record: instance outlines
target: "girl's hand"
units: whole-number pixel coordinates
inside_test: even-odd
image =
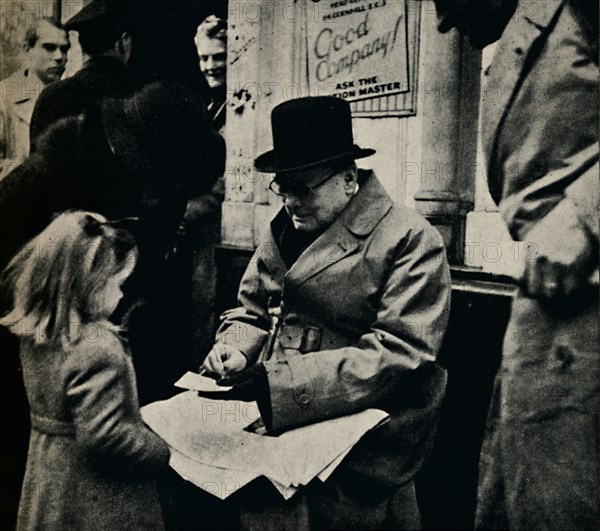
[[[230,345],[222,343],[217,343],[212,348],[201,367],[201,372],[204,371],[210,376],[218,380],[229,375],[235,374],[244,370],[247,364],[247,359],[241,351]]]

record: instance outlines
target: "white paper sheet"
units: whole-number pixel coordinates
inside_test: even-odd
[[[225,392],[231,390],[231,386],[219,386],[214,379],[195,373],[189,371],[181,377],[174,385],[179,388],[184,389],[205,392],[209,392],[213,393],[218,392]]]
[[[339,455],[337,458],[320,472],[317,477],[323,482],[327,480],[348,454],[352,450],[352,446]]]
[[[147,405],[142,410],[142,415],[146,423],[172,447],[192,461],[227,471],[245,472],[249,475],[236,477],[256,477],[264,475],[273,482],[287,488],[307,484],[322,472],[326,477],[334,469],[329,467],[334,461],[341,462],[345,453],[367,432],[386,420],[390,415],[380,410],[371,409],[356,414],[291,430],[277,437],[263,436],[243,430],[260,416],[256,403],[231,400],[215,400],[200,396],[190,390],[168,400]],[[211,470],[211,474],[217,474],[216,470]]]
[[[223,500],[258,477],[256,474],[240,471],[233,471],[206,465],[190,459],[173,448],[171,448],[171,456],[169,464],[182,478],[199,488]]]

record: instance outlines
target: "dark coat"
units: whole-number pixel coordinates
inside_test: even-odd
[[[34,147],[36,139],[50,126],[62,118],[79,115],[105,97],[112,97],[125,96],[130,90],[130,86],[124,66],[118,59],[110,57],[89,58],[84,64],[83,68],[70,77],[54,83],[48,86],[42,91],[34,109],[31,121],[30,134],[31,143]]]
[[[162,529],[163,525],[154,477],[158,471],[166,468],[169,457],[169,447],[143,423],[140,416],[134,374],[130,358],[123,348],[120,338],[108,328],[94,325],[94,341],[83,340],[68,351],[35,345],[30,339],[23,339],[21,347],[21,362],[32,418],[32,426],[27,465],[20,504],[17,530],[47,529],[100,530],[131,529]]]
[[[128,115],[113,113],[110,106],[100,108],[99,102],[87,109],[85,114],[60,120],[48,128],[37,140],[38,148],[25,162],[0,182],[0,237],[4,243],[2,252],[6,260],[18,247],[47,224],[53,214],[68,209],[83,209],[98,212],[111,219],[136,216],[140,220],[136,230],[142,256],[138,269],[156,269],[172,247],[188,198],[207,192],[224,169],[224,143],[221,137],[212,131],[202,105],[190,91],[176,83],[154,83],[143,88],[143,95],[132,103],[141,117],[137,121]],[[113,141],[112,130],[127,137],[128,144],[124,146],[122,140]]]

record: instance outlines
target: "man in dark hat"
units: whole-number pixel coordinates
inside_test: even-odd
[[[361,441],[327,482],[311,484],[286,503],[266,484],[246,497],[241,514],[248,527],[277,528],[285,518],[289,528],[417,528],[421,524],[412,481],[430,448],[445,387],[445,372],[434,362],[447,326],[450,289],[449,269],[441,236],[417,213],[393,203],[372,170],[358,170],[354,160],[372,155],[375,150],[359,148],[353,141],[350,107],[346,101],[329,96],[290,100],[272,110],[273,149],[255,159],[256,170],[276,174],[269,187],[284,202],[249,264],[239,290],[240,307],[225,313],[215,344],[202,368],[224,383],[242,382],[254,389],[266,428],[273,433],[374,407],[390,412],[393,420]]]
[[[65,25],[65,29],[77,31],[84,58],[83,67],[72,76],[53,85],[42,92],[33,113],[30,133],[32,144],[35,148],[35,140],[51,125],[62,118],[78,115],[104,97],[115,97],[126,95],[131,89],[127,79],[126,68],[132,53],[132,19],[130,6],[131,2],[125,1],[118,3],[105,0],[95,0],[69,19]]]
[[[505,336],[502,363],[497,379],[481,455],[476,527],[486,529],[595,529],[600,521],[599,430],[600,396],[600,336],[598,324],[599,173],[598,2],[583,0],[548,0],[533,3],[514,0],[436,0],[441,32],[456,27],[477,49],[498,40],[493,60],[484,77],[482,105],[482,142],[487,160],[489,189],[515,241],[528,242],[532,251],[524,261],[524,270]],[[494,97],[484,97],[488,89]]]
[[[72,76],[42,93],[32,118],[31,135],[32,142],[49,126],[61,118],[79,114],[102,97],[118,97],[149,82],[160,80],[182,83],[206,101],[209,88],[203,76],[198,69],[193,39],[196,26],[209,12],[210,1],[199,5],[183,2],[169,3],[164,0],[94,0],[68,20],[65,25],[66,29],[77,31],[84,58],[83,68]],[[198,102],[199,112],[206,103]]]

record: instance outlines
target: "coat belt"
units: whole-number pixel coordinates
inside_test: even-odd
[[[282,348],[299,350],[302,353],[315,352],[313,351],[339,348],[353,344],[350,340],[341,334],[332,331],[326,327],[311,325],[291,325],[284,323],[280,329],[277,338]]]
[[[70,422],[61,421],[37,415],[32,413],[30,417],[31,419],[31,427],[39,432],[51,435],[71,436],[75,436],[75,426]]]

